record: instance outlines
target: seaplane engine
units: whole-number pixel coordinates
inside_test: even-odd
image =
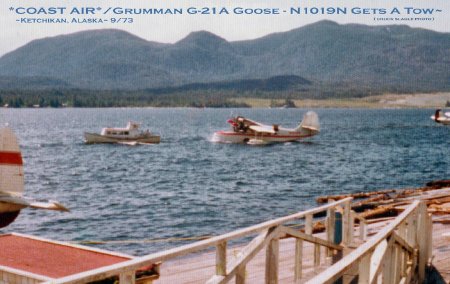
[[[16,219],[20,212],[20,210],[16,211],[9,212],[1,213],[0,214],[0,228],[6,227],[7,226],[12,223]]]

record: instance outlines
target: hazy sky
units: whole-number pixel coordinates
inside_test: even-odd
[[[286,31],[325,19],[332,20],[341,23],[358,23],[372,25],[405,24],[414,27],[419,27],[444,32],[450,32],[450,0],[444,0],[378,0],[316,1],[258,0],[213,1],[199,0],[126,0],[122,1],[102,0],[83,1],[79,0],[29,0],[25,1],[15,0],[0,0],[0,25],[1,29],[0,56],[17,48],[34,39],[70,33],[83,30],[111,28],[123,29],[147,40],[168,43],[173,43],[187,36],[191,31],[206,30],[232,41],[257,38],[271,33]],[[182,9],[183,15],[125,15],[111,14],[111,9],[106,15],[102,14],[109,8],[144,8],[148,9],[159,8]],[[48,18],[52,19],[63,18],[70,22],[73,18],[82,19],[94,18],[99,19],[108,19],[123,17],[132,18],[134,23],[122,23],[118,24],[106,23],[95,24],[69,23],[22,23],[21,21],[32,21],[38,19]],[[251,9],[278,9],[279,14],[259,15],[252,14],[246,15],[233,13],[236,7]],[[16,8],[30,8],[29,13],[43,8],[46,13],[50,7],[65,7],[64,14],[50,15],[42,14],[20,14],[26,10]],[[94,15],[83,15],[69,14],[74,7],[78,8],[85,7],[102,8]],[[218,13],[224,7],[230,14],[195,15],[186,13],[189,7],[195,7],[202,11],[214,12],[212,8]],[[302,14],[298,15],[289,13],[291,8],[300,9]],[[332,8],[346,9],[346,13],[337,14]],[[434,9],[431,14],[424,14],[424,9]],[[398,8],[398,12],[391,13],[393,8]],[[15,8],[12,12],[9,8]]]

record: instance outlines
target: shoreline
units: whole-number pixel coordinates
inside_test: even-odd
[[[401,109],[428,108],[432,109],[437,108],[445,108],[447,102],[450,102],[450,92],[437,92],[439,93],[407,94],[387,94],[358,98],[332,99],[316,100],[318,99],[292,99],[297,108],[343,108],[394,109]],[[269,108],[272,102],[279,104],[281,104],[286,100],[282,99],[272,99],[250,98],[231,98],[232,102],[248,104],[251,108]]]
[[[295,104],[295,108],[320,108],[365,109],[425,109],[450,108],[450,92],[438,92],[436,93],[406,94],[393,94],[389,93],[385,94],[356,98],[348,98],[338,99],[334,98],[326,99],[288,99]],[[56,107],[35,105],[15,107],[7,106],[0,107],[2,109],[39,109],[90,108],[96,108],[100,109],[107,108],[156,108],[160,109],[165,108],[191,108],[195,109],[212,108],[276,108],[280,109],[285,104],[286,99],[261,98],[251,97],[232,97],[225,100],[226,104],[213,106],[205,105],[194,106],[188,105],[177,105],[179,104],[161,106],[155,105],[148,105],[110,106],[78,106],[64,105]]]

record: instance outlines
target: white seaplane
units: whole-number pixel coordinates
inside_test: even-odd
[[[243,143],[251,145],[263,145],[278,142],[290,142],[313,136],[319,133],[320,127],[318,116],[315,112],[309,111],[304,116],[302,121],[298,127],[293,129],[283,128],[276,124],[272,125],[265,125],[255,121],[239,116],[233,118],[226,121],[232,126],[232,130],[228,131],[221,131],[215,132],[212,140],[215,142],[224,143]]]
[[[438,123],[440,123],[444,125],[450,125],[450,112],[443,112],[442,109],[438,109],[434,112],[436,113],[432,116],[431,115],[431,119]]]
[[[84,132],[85,144],[104,143],[116,143],[129,145],[144,144],[153,144],[160,143],[160,136],[152,134],[148,131],[141,131],[139,128],[139,124],[134,122],[129,122],[125,128],[103,128],[100,134]]]
[[[39,209],[55,210],[60,211],[69,211],[66,207],[55,201],[42,202],[36,201],[23,197],[24,185],[23,162],[18,143],[16,137],[10,128],[1,128],[0,131],[0,228],[5,227],[14,221],[19,214],[21,209],[28,207]]]

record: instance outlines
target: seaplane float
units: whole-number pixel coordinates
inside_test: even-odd
[[[276,124],[272,125],[267,125],[239,116],[232,118],[227,121],[232,126],[232,130],[215,132],[212,140],[215,142],[224,143],[242,143],[252,145],[264,145],[277,142],[290,142],[313,136],[319,133],[320,127],[318,116],[314,111],[308,111],[304,116],[300,124],[294,129],[283,128]]]
[[[10,128],[1,128],[0,131],[0,228],[6,227],[16,219],[22,209],[28,207],[38,209],[42,209],[62,211],[69,211],[68,209],[56,201],[40,202],[24,197],[24,180],[23,161],[20,149],[15,135]]]
[[[85,144],[106,143],[114,143],[130,145],[145,144],[151,144],[160,143],[160,136],[152,134],[147,130],[142,132],[139,128],[139,124],[135,122],[129,122],[125,128],[103,128],[100,134],[84,132]]]
[[[431,119],[438,123],[440,123],[446,125],[450,125],[450,112],[443,112],[442,109],[438,109],[434,112],[436,113],[432,116],[431,115]]]

